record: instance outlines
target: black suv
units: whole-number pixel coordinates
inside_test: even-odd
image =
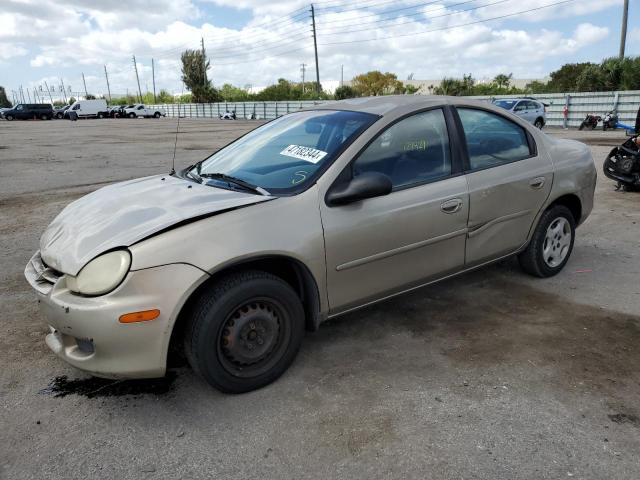
[[[15,119],[22,120],[34,119],[51,120],[54,115],[53,109],[51,104],[19,104],[9,110],[5,110],[2,115],[5,119],[10,121]]]

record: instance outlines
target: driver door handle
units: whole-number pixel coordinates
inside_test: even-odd
[[[463,203],[460,198],[455,198],[443,202],[441,205],[441,209],[444,213],[451,214],[458,212],[462,207]]]
[[[545,177],[538,177],[531,179],[529,182],[530,187],[534,189],[539,189],[543,187],[545,183]]]

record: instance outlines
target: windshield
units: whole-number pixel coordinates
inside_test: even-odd
[[[503,100],[495,100],[493,103],[498,106],[507,110],[511,110],[517,102],[519,100],[509,100],[505,99]]]
[[[201,176],[205,181],[214,174],[222,174],[235,178],[266,190],[270,193],[287,193],[309,184],[317,173],[322,171],[323,166],[329,165],[342,148],[351,143],[361,132],[372,124],[379,117],[367,113],[347,111],[318,110],[293,113],[279,118],[256,129],[214,154],[191,170],[196,176]],[[211,185],[218,186],[214,179]]]

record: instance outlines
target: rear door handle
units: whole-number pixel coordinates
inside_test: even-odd
[[[455,198],[443,202],[441,205],[441,209],[444,213],[451,214],[458,212],[462,207],[463,203],[460,198]]]
[[[537,177],[535,178],[530,180],[529,183],[530,187],[534,189],[539,189],[543,187],[545,183],[545,177]]]

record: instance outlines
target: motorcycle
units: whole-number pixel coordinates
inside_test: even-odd
[[[594,130],[602,119],[602,117],[598,115],[588,113],[582,122],[579,127],[579,130],[583,130],[585,128],[589,128],[592,130]]]
[[[613,111],[611,111],[606,114],[602,120],[603,122],[603,131],[606,131],[608,129],[614,129],[617,127],[618,121],[618,114]]]
[[[631,191],[636,190],[640,190],[640,110],[639,108],[634,129],[628,131],[633,135],[621,145],[611,150],[604,162],[603,169],[605,176],[617,182],[616,190]]]
[[[219,118],[222,120],[236,120],[236,115],[235,110],[232,110],[230,113],[228,110],[223,114],[219,114]]]

